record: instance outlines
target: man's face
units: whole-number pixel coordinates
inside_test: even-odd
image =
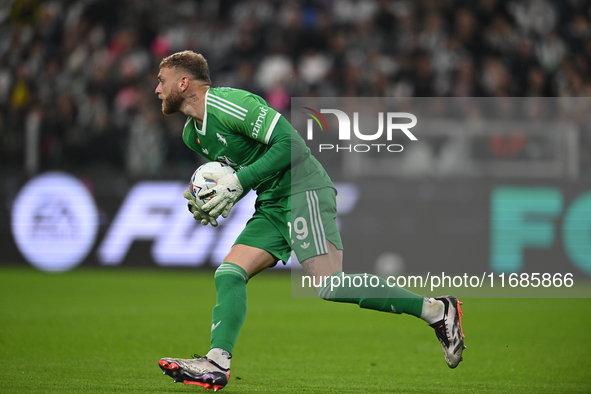
[[[173,114],[179,111],[185,99],[181,95],[178,85],[178,77],[172,68],[164,67],[160,69],[158,76],[159,83],[156,88],[155,93],[157,94],[158,98],[162,100],[162,113],[168,116]]]

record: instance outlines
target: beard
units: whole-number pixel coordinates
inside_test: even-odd
[[[162,105],[162,111],[164,115],[169,116],[179,111],[184,101],[184,100],[180,93],[178,89],[177,90],[171,91],[170,95],[165,99],[163,100]]]

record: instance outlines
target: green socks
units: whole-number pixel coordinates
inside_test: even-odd
[[[399,314],[404,313],[413,315],[420,318],[422,313],[423,307],[424,297],[413,293],[403,288],[395,286],[390,287],[385,279],[371,274],[344,274],[341,270],[327,278],[323,285],[317,288],[318,295],[323,299],[337,302],[352,303],[357,304],[362,308],[395,313]]]
[[[218,268],[215,273],[215,282],[217,293],[217,302],[212,314],[211,341],[211,349],[218,348],[225,350],[231,354],[236,343],[238,335],[246,317],[247,307],[247,297],[246,284],[248,281],[248,275],[243,268],[233,263],[224,262]]]
[[[420,318],[423,311],[424,297],[397,286],[390,287],[385,279],[369,274],[345,274],[340,271],[327,278],[324,284],[316,289],[322,299],[340,302],[357,304],[362,308],[388,312],[410,314]],[[230,353],[230,358],[246,316],[247,308],[247,298],[246,285],[248,281],[248,275],[244,269],[233,263],[224,262],[215,272],[215,282],[217,293],[217,305],[213,308],[211,334],[211,349],[221,349]]]

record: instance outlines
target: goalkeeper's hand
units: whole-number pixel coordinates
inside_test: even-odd
[[[210,201],[203,205],[202,210],[213,217],[218,217],[221,212],[222,217],[227,218],[231,209],[235,203],[243,193],[243,188],[236,174],[228,174],[217,172],[212,173],[204,173],[203,178],[214,181],[217,185],[213,188],[202,192],[197,197],[203,198],[213,196],[213,197]]]
[[[216,218],[211,216],[206,213],[195,203],[189,190],[183,191],[183,197],[188,200],[188,210],[192,213],[195,220],[200,221],[202,225],[207,225],[209,222],[215,228],[218,224]]]

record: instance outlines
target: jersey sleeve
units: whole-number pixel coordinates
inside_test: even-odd
[[[304,143],[288,121],[281,115],[275,129],[268,143],[269,148],[265,154],[260,157],[257,161],[237,173],[237,175],[242,185],[251,188],[255,185],[260,184],[261,181],[272,175],[280,173],[293,163],[297,161],[306,148]]]

